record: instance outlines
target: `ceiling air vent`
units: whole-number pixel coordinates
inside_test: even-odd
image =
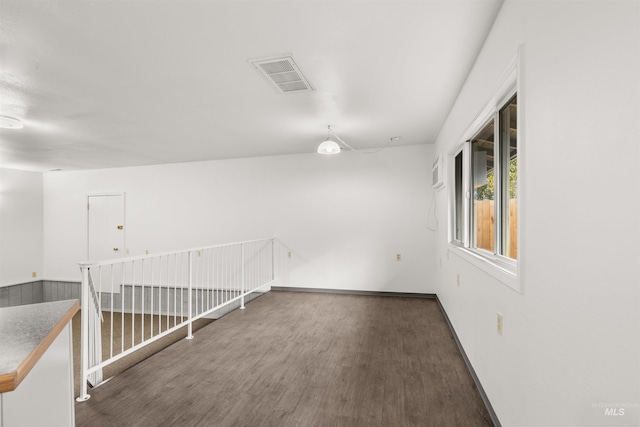
[[[281,56],[283,57],[256,59],[248,61],[271,85],[275,87],[278,92],[285,93],[312,91],[313,89],[296,64],[292,56]]]

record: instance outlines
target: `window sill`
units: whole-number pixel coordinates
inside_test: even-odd
[[[492,257],[484,255],[478,252],[450,243],[448,251],[468,262],[500,281],[515,291],[521,293],[521,289],[517,265],[512,266],[501,263]]]

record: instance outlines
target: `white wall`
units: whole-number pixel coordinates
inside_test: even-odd
[[[43,267],[43,177],[42,173],[20,171],[2,168],[0,172],[0,286],[4,286],[42,279]],[[37,277],[32,279],[32,272],[37,272]]]
[[[101,192],[126,192],[126,245],[133,255],[179,249],[273,236],[279,238],[293,253],[293,258],[286,260],[289,272],[283,284],[287,286],[361,290],[431,293],[435,290],[433,275],[435,252],[434,234],[427,230],[427,213],[432,197],[429,182],[433,146],[422,145],[390,148],[379,153],[364,155],[351,152],[329,157],[313,154],[268,157],[88,171],[48,173],[44,175],[45,241],[46,278],[53,280],[79,280],[78,262],[86,259],[86,195]],[[395,261],[396,253],[401,253],[402,261]]]
[[[520,259],[523,270],[523,293],[516,292],[448,250],[446,226],[438,234],[438,257],[444,264],[439,270],[437,292],[503,426],[567,426],[640,425],[640,225],[639,192],[640,2],[524,1],[506,0],[490,35],[438,139],[435,153],[448,153],[487,102],[504,71],[522,43],[521,90],[517,100],[524,119],[519,124],[524,149],[520,151],[522,196],[519,202],[522,213]],[[446,216],[447,190],[437,194],[440,218]],[[605,409],[617,405],[627,406],[623,416],[605,416]],[[496,313],[504,314],[504,337],[496,334]],[[456,286],[456,274],[461,275],[461,286]]]
[[[5,286],[28,282],[41,279],[44,268],[43,255],[43,223],[42,192],[42,174],[37,172],[28,172],[9,169],[0,169],[0,286]],[[38,275],[35,279],[31,276],[32,271]]]

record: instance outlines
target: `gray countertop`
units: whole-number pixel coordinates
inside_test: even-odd
[[[78,300],[65,300],[4,308],[0,308],[0,392],[13,390],[20,382],[64,327],[78,310]],[[7,385],[12,380],[13,388],[7,388],[12,385]]]

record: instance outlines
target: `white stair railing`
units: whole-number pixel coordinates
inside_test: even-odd
[[[245,305],[245,297],[254,292],[266,292],[275,279],[275,254],[274,239],[256,240],[98,262],[84,262],[79,265],[82,273],[81,322],[81,390],[77,401],[86,401],[90,396],[87,392],[87,382],[94,386],[102,382],[102,370],[108,365],[183,327],[187,326],[187,339],[193,338],[192,323],[199,318],[219,316],[222,310],[229,310],[234,304],[243,309]]]

